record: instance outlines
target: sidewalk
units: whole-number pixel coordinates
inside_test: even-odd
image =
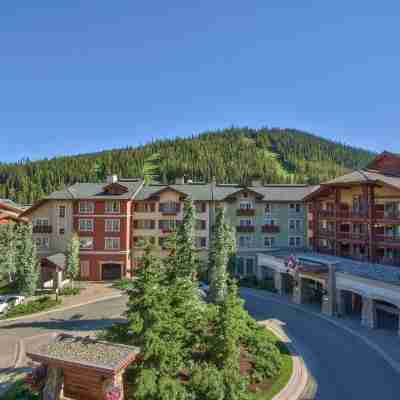
[[[249,291],[258,295],[286,305],[327,320],[358,337],[375,350],[400,374],[400,338],[396,332],[379,329],[372,329],[362,326],[359,319],[344,317],[330,317],[321,313],[318,306],[311,304],[305,304],[299,305],[292,302],[289,296],[283,296],[263,290],[246,288],[240,288],[244,292]]]

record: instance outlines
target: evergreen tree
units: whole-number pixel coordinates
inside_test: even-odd
[[[16,254],[15,258],[16,270],[16,282],[19,292],[29,296],[34,294],[39,280],[39,264],[36,246],[33,241],[32,234],[32,224],[18,224],[16,230]]]
[[[66,252],[66,275],[71,281],[72,287],[74,281],[77,277],[79,273],[80,257],[79,259],[80,247],[80,243],[78,235],[74,232],[69,241]]]
[[[182,222],[178,227],[176,234],[176,238],[175,261],[176,275],[182,277],[188,277],[193,280],[196,280],[199,266],[199,261],[195,246],[195,235],[196,211],[192,200],[189,197],[184,200],[183,218]]]
[[[16,264],[15,260],[16,256],[16,228],[15,224],[6,224],[4,225],[0,225],[0,280],[6,278],[11,282],[13,281],[15,276],[16,270]]]
[[[210,287],[210,299],[215,303],[221,303],[224,299],[227,291],[228,269],[228,264],[233,263],[236,250],[236,245],[235,236],[229,224],[225,222],[224,212],[223,208],[218,208],[216,214],[216,220],[214,228],[214,232],[212,238],[209,265]]]

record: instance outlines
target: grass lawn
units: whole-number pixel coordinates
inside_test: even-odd
[[[282,343],[279,338],[275,336],[272,332],[268,331],[272,341],[274,341],[280,350],[282,357],[283,364],[282,369],[280,375],[276,378],[267,383],[266,390],[251,394],[251,400],[270,400],[282,390],[284,389],[291,377],[293,369],[293,362],[290,353],[285,344]]]

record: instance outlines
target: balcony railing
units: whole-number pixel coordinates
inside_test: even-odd
[[[385,220],[399,220],[400,222],[400,212],[396,211],[375,211],[375,217],[376,219]]]
[[[52,233],[52,226],[50,225],[35,225],[37,226],[33,226],[33,233],[50,234]]]
[[[255,226],[248,225],[246,226],[238,226],[236,227],[236,231],[240,233],[254,233],[255,231]]]
[[[319,212],[319,216],[322,218],[330,218],[335,216],[334,210],[320,210]]]
[[[331,237],[335,236],[335,231],[333,229],[329,229],[320,227],[318,229],[318,233],[322,236],[326,236]]]
[[[337,234],[338,239],[347,240],[367,241],[369,240],[369,235],[365,233],[361,233],[345,232],[338,232],[338,236]]]
[[[280,226],[267,224],[262,226],[262,232],[265,233],[279,233],[280,231]]]
[[[160,203],[159,208],[159,212],[165,215],[175,215],[179,213],[181,208],[179,203],[172,204]]]
[[[388,235],[376,235],[375,238],[376,241],[391,244],[400,244],[400,236]]]
[[[237,209],[236,214],[238,216],[254,216],[255,214],[255,209],[253,208],[250,208],[246,209]]]

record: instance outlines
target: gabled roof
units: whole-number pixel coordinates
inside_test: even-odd
[[[298,185],[271,185],[246,187],[235,184],[220,184],[216,185],[208,184],[187,184],[165,185],[152,184],[154,185],[143,186],[136,196],[134,200],[148,200],[161,192],[169,189],[191,197],[195,201],[223,201],[231,196],[238,194],[244,190],[250,191],[259,196],[260,200],[275,202],[291,202],[289,201],[299,202],[303,200],[305,196],[318,188],[318,186]]]
[[[122,199],[129,199],[133,198],[144,182],[138,179],[139,180],[118,181],[118,185],[122,187],[126,187],[127,191],[124,193],[117,195],[109,194],[105,192],[105,188],[110,186],[110,184],[104,183],[77,183],[62,191],[54,192],[47,197],[47,199],[55,200],[70,199],[111,199],[115,198]]]

